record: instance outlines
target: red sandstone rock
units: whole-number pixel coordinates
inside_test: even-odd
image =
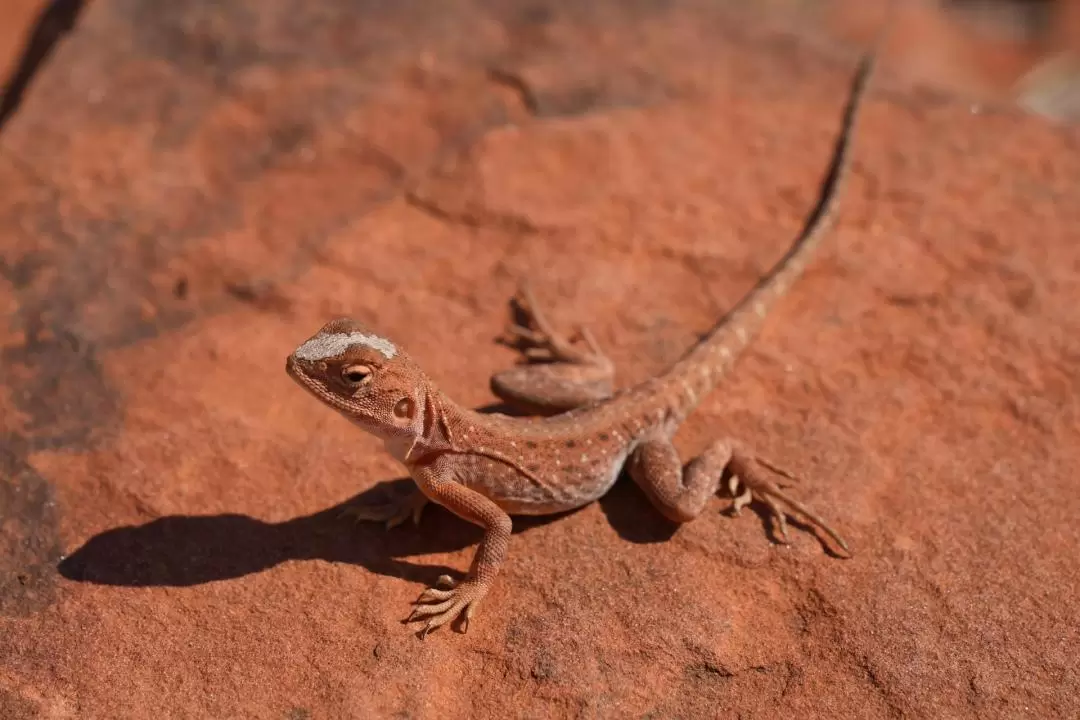
[[[400,471],[376,443],[298,391],[283,373],[284,355],[333,314],[352,313],[400,341],[463,404],[488,404],[487,376],[515,358],[496,342],[517,280],[527,273],[557,322],[587,321],[629,384],[670,363],[783,252],[810,208],[828,156],[856,56],[785,36],[751,12],[686,3],[652,4],[396,3],[159,3],[98,0],[54,54],[0,135],[0,460],[0,717],[141,717],[1064,717],[1077,714],[1080,414],[1080,269],[1077,132],[1013,110],[984,108],[897,82],[887,63],[865,109],[837,231],[736,371],[687,423],[678,445],[688,455],[718,433],[737,435],[806,477],[798,491],[852,540],[854,559],[833,559],[809,533],[793,530],[793,547],[775,546],[755,513],[725,517],[726,500],[676,532],[627,481],[602,502],[566,516],[519,523],[503,574],[466,635],[440,631],[422,642],[398,622],[426,583],[468,566],[479,531],[434,508],[418,529],[353,526],[335,515],[355,494],[382,494]]]

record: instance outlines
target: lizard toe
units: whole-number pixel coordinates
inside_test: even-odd
[[[766,504],[776,524],[776,530],[782,544],[790,544],[785,511],[781,504],[805,518],[831,538],[850,557],[851,552],[847,543],[826,521],[806,505],[787,494],[774,482],[766,478],[762,470],[769,470],[790,481],[797,480],[795,476],[760,458],[738,451],[732,461],[735,472],[729,485],[729,489],[735,497],[734,506],[735,513],[755,498]],[[736,494],[740,487],[743,492]]]
[[[475,608],[486,592],[477,582],[466,580],[447,589],[428,588],[420,595],[412,612],[405,622],[426,621],[420,632],[420,637],[424,638],[427,634],[460,616],[462,617],[461,632],[467,632],[469,622],[475,612]],[[454,582],[447,576],[442,576],[439,580]]]

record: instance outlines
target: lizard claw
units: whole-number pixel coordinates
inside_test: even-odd
[[[605,360],[595,340],[585,327],[579,326],[569,337],[557,332],[544,316],[537,304],[528,284],[524,282],[513,299],[524,318],[524,323],[512,323],[507,329],[512,338],[517,341],[520,350],[528,361],[547,360],[579,362]],[[574,346],[576,341],[583,341],[589,348],[588,353]]]
[[[729,477],[728,488],[733,498],[732,515],[738,517],[743,507],[747,506],[753,499],[753,495],[749,487],[743,484],[737,475],[733,474]],[[740,486],[742,489],[740,493]]]
[[[791,472],[776,465],[762,457],[755,457],[754,460],[759,464],[774,473],[792,482],[798,482],[799,478]]]
[[[776,530],[781,544],[790,545],[790,539],[787,527],[786,514],[779,503],[783,503],[809,520],[834,540],[849,557],[851,552],[846,541],[819,516],[802,503],[783,492],[777,484],[764,477],[759,468],[769,470],[791,481],[796,481],[797,477],[765,460],[755,456],[735,457],[737,470],[729,479],[728,488],[733,497],[732,515],[738,515],[740,510],[756,498],[762,501],[769,509],[770,514],[776,523]]]
[[[435,587],[424,590],[413,604],[445,600],[453,594],[452,590],[456,585],[456,581],[448,575],[444,574],[437,579]]]
[[[447,575],[442,575],[436,582],[436,588],[426,588],[414,602],[415,606],[404,623],[420,620],[428,620],[420,632],[420,639],[426,638],[427,634],[457,617],[462,616],[461,632],[465,633],[480,601],[486,593],[486,589],[470,578],[458,584]]]

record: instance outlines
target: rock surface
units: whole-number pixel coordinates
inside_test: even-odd
[[[1080,532],[1076,469],[1080,463],[1080,202],[1080,135],[1077,129],[898,82],[886,63],[866,104],[837,231],[723,387],[707,399],[677,439],[687,457],[717,434],[736,435],[805,477],[797,491],[853,541],[854,559],[835,559],[805,530],[782,548],[754,512],[727,518],[723,498],[698,520],[675,530],[625,481],[600,503],[562,517],[518,523],[507,564],[467,635],[441,631],[421,641],[399,623],[415,596],[439,574],[467,569],[479,532],[439,509],[391,532],[337,518],[344,502],[400,491],[400,471],[379,446],[290,384],[283,357],[330,316],[352,313],[397,339],[464,405],[490,404],[487,377],[516,358],[496,342],[517,280],[528,275],[558,323],[586,322],[617,363],[622,384],[642,380],[671,362],[781,255],[813,204],[858,52],[801,33],[739,3],[354,2],[95,0],[0,130],[0,666],[0,718],[676,717],[925,718],[1070,717],[1080,713]]]

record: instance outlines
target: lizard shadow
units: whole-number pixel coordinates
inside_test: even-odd
[[[59,573],[69,580],[115,586],[192,586],[257,573],[291,560],[320,560],[357,565],[373,572],[431,586],[442,573],[460,578],[462,570],[439,565],[418,564],[403,558],[428,554],[452,552],[476,545],[482,537],[480,529],[434,504],[426,507],[419,529],[408,522],[388,531],[382,523],[360,522],[342,516],[342,511],[352,504],[377,504],[411,489],[412,479],[403,478],[379,483],[344,502],[315,513],[278,523],[266,522],[241,514],[195,516],[177,515],[163,517],[141,525],[115,527],[96,535],[57,564]],[[566,514],[533,518],[514,518],[515,535],[558,519]]]
[[[412,490],[413,482],[408,476],[379,483],[343,502],[320,511],[281,522],[267,522],[242,514],[198,515],[170,515],[139,525],[115,527],[93,536],[57,564],[58,572],[68,580],[114,586],[190,586],[241,577],[266,570],[290,560],[319,560],[357,565],[375,573],[431,586],[439,575],[461,576],[461,570],[439,565],[416,564],[405,558],[435,553],[450,553],[478,545],[483,531],[433,503],[425,509],[419,529],[410,523],[388,530],[380,523],[354,521],[341,515],[348,507],[359,504],[379,504]],[[635,499],[622,482],[602,502],[620,535],[637,542],[661,541],[665,535],[655,513],[645,519],[650,510],[643,496]],[[514,516],[513,535],[523,533],[577,512],[571,511],[547,516]],[[517,414],[516,408],[495,403],[478,411]]]
[[[239,513],[201,516],[171,515],[144,524],[112,528],[94,536],[57,564],[60,575],[74,581],[116,586],[192,586],[254,574],[291,560],[320,560],[357,565],[375,573],[429,586],[442,574],[461,577],[463,570],[440,565],[417,564],[404,558],[435,553],[455,552],[478,544],[482,530],[434,504],[425,509],[420,528],[408,524],[388,530],[380,523],[355,522],[341,513],[353,504],[377,504],[411,489],[412,480],[407,477],[381,483],[341,503],[318,512],[278,523],[266,522]],[[598,503],[615,531],[626,541],[642,544],[663,542],[671,538],[680,527],[659,514],[634,483],[622,478]],[[572,511],[546,516],[514,516],[513,534],[520,534],[578,512]],[[773,531],[767,511],[751,505],[772,538]],[[788,522],[799,529],[813,530],[793,519]]]

